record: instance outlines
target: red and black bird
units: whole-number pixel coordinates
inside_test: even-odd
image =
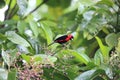
[[[47,46],[49,46],[55,43],[63,44],[73,39],[73,35],[69,34],[70,35],[65,35],[61,36],[54,40],[54,42],[52,42],[52,43]]]

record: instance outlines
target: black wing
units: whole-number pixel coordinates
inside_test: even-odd
[[[53,41],[59,43],[61,44],[67,42],[66,40],[67,36],[68,35],[64,35],[60,37],[59,37]]]

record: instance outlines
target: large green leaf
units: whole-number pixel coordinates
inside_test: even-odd
[[[36,55],[32,58],[37,58],[40,57],[41,59],[41,63],[44,64],[52,64],[57,61],[57,58],[53,56],[42,54],[38,54],[40,55]],[[36,60],[37,60],[38,59],[36,59]]]
[[[41,22],[41,27],[43,30],[45,34],[45,38],[47,39],[47,44],[50,44],[52,41],[52,34],[53,36],[51,29],[50,30],[50,25],[46,24],[45,22]]]
[[[30,27],[32,30],[36,38],[38,37],[39,31],[38,27],[36,22],[32,20],[29,20]]]
[[[105,63],[107,61],[109,57],[109,52],[111,48],[107,46],[103,45],[103,44],[100,38],[96,36],[97,37],[95,37],[99,45],[101,51],[104,58]]]
[[[96,70],[91,70],[87,71],[81,74],[76,78],[74,79],[77,80],[90,80],[92,75],[94,74]]]
[[[21,46],[29,47],[30,45],[25,39],[17,34],[13,31],[8,31],[8,33],[7,31],[5,35],[7,36],[7,40],[8,39],[12,42],[16,44],[23,45]]]
[[[81,62],[85,64],[86,64],[91,61],[89,57],[85,54],[83,53],[79,53],[73,50],[67,49],[68,50],[63,50],[60,52],[59,52],[57,56],[61,58],[66,60],[67,62],[67,60],[70,61],[69,58],[72,57],[74,58],[71,58],[72,62],[76,62],[81,63]]]
[[[10,67],[14,60],[16,59],[17,49],[6,51],[5,52],[2,48],[2,54],[1,52],[2,56],[2,57],[5,63]]]

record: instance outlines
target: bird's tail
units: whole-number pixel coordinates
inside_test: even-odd
[[[56,42],[53,42],[49,44],[48,47],[55,43]]]

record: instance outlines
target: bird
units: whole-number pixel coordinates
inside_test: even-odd
[[[67,34],[69,35],[64,35],[59,37],[53,41],[53,42],[48,45],[49,46],[50,46],[55,43],[63,44],[73,39],[74,38],[72,34]]]

